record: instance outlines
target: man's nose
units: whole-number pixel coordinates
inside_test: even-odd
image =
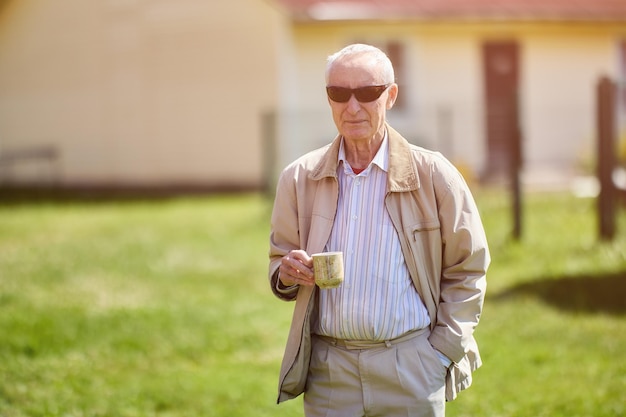
[[[360,103],[356,98],[354,94],[352,94],[347,104],[347,108],[351,113],[355,113],[359,111],[361,107]]]

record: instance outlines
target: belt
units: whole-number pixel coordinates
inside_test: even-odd
[[[332,345],[344,348],[350,350],[360,350],[380,348],[384,347],[388,348],[399,343],[407,341],[417,337],[425,333],[429,328],[425,328],[408,332],[396,338],[382,341],[360,340],[339,339],[323,335],[314,334],[313,336],[318,338]]]

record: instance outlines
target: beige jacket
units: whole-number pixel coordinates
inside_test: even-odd
[[[490,260],[486,237],[478,211],[467,185],[456,169],[440,154],[410,144],[397,132],[387,125],[389,137],[389,164],[386,206],[401,240],[402,250],[416,289],[427,307],[431,321],[430,343],[453,361],[446,382],[446,399],[453,400],[458,392],[471,384],[471,373],[482,364],[473,334],[481,314],[486,287],[486,273]],[[287,166],[279,178],[271,223],[269,276],[272,289],[279,298],[296,301],[280,374],[278,402],[294,398],[304,392],[311,351],[311,324],[317,313],[316,287],[302,286],[285,295],[276,289],[280,259],[291,250],[303,249],[310,254],[323,251],[329,237],[337,208],[338,194],[337,170],[340,136],[330,144],[307,154]]]

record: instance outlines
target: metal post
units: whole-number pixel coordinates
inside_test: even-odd
[[[600,191],[598,199],[599,231],[600,239],[605,240],[613,240],[615,233],[615,203],[616,191],[613,184],[612,175],[615,165],[615,96],[615,85],[608,77],[604,76],[599,80],[597,87],[597,134],[598,132],[597,173],[598,179],[600,183]]]
[[[511,101],[511,114],[509,119],[511,122],[511,146],[509,152],[510,161],[509,166],[510,179],[512,195],[513,221],[513,235],[514,239],[519,240],[522,235],[522,189],[521,184],[522,154],[522,137],[520,124],[519,97],[516,93]]]
[[[263,190],[266,196],[273,197],[275,192],[276,180],[277,146],[277,122],[276,120],[277,116],[275,111],[267,111],[261,114],[263,157]]]

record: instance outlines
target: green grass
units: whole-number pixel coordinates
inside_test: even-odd
[[[17,203],[0,205],[0,417],[48,416],[172,416],[302,416],[301,399],[275,406],[278,370],[293,306],[273,298],[266,279],[270,203],[255,194],[146,201],[91,202],[80,201]],[[626,208],[620,211],[618,236],[611,242],[598,242],[594,200],[576,199],[566,194],[525,196],[522,241],[516,242],[510,239],[511,221],[507,196],[496,192],[477,193],[493,255],[486,306],[477,333],[485,365],[474,374],[474,385],[448,406],[448,416],[625,416],[626,362],[622,357],[626,346]]]

